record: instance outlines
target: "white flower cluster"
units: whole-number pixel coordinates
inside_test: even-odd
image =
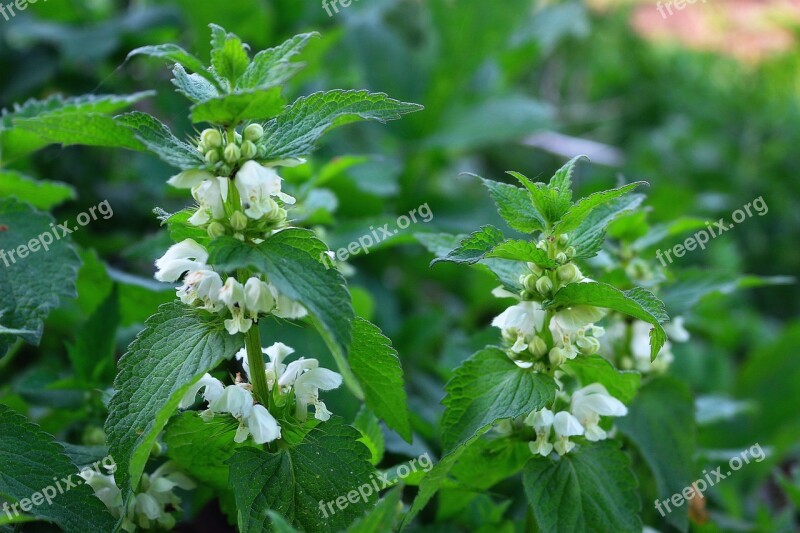
[[[106,475],[88,469],[78,473],[94,491],[95,495],[103,502],[115,518],[123,518],[121,529],[132,533],[139,528],[146,530],[154,529],[163,530],[172,529],[177,521],[174,516],[175,510],[180,509],[181,499],[173,492],[176,487],[186,490],[196,489],[195,483],[178,469],[174,463],[168,461],[151,474],[143,474],[138,490],[125,509],[122,494],[115,481],[113,473]]]
[[[607,329],[607,333],[601,343],[602,355],[623,369],[631,369],[646,373],[661,373],[667,370],[674,360],[674,356],[672,352],[672,342],[682,343],[689,341],[689,333],[684,327],[684,317],[678,316],[663,326],[669,339],[660,350],[655,360],[651,362],[650,355],[650,340],[649,333],[652,326],[643,321],[635,320],[629,323],[622,316],[615,316]]]
[[[304,317],[308,312],[302,305],[280,294],[277,289],[257,276],[251,277],[243,284],[239,282],[233,277],[229,277],[223,282],[221,276],[207,263],[208,253],[206,249],[192,239],[187,239],[170,247],[162,258],[156,261],[157,271],[154,278],[164,282],[175,282],[185,274],[182,286],[177,289],[177,294],[181,301],[188,305],[194,305],[215,313],[227,310],[232,316],[223,323],[230,334],[248,331],[261,315],[270,313],[281,318],[295,319]]]
[[[237,379],[237,383],[227,386],[209,374],[205,375],[191,387],[180,402],[179,408],[185,409],[194,404],[197,394],[203,389],[203,398],[209,408],[200,415],[206,419],[222,414],[228,414],[239,421],[239,426],[234,441],[240,443],[251,437],[256,444],[264,444],[281,438],[281,429],[278,422],[265,406],[256,403],[251,385]],[[293,349],[280,342],[262,350],[271,360],[265,366],[268,386],[272,397],[286,397],[295,401],[295,417],[301,421],[306,421],[309,404],[315,407],[315,418],[325,421],[332,415],[319,398],[319,391],[328,391],[338,388],[342,382],[341,374],[320,367],[316,359],[301,358],[284,365],[285,358],[294,353]],[[249,366],[244,348],[236,356],[242,363],[249,380]]]

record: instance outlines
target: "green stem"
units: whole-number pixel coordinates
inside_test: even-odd
[[[265,365],[261,345],[260,331],[257,323],[255,323],[246,334],[246,348],[249,367],[249,373],[250,381],[253,386],[255,395],[261,404],[269,409],[269,404],[270,398],[265,369]]]

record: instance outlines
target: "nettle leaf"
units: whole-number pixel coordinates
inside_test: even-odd
[[[571,203],[572,193],[572,177],[575,167],[579,161],[584,160],[588,162],[589,158],[584,155],[578,155],[569,161],[556,172],[549,182],[548,187],[552,190],[557,190],[559,194],[558,200],[560,204]]]
[[[88,531],[113,531],[116,522],[99,498],[95,497],[91,488],[83,484],[78,475],[78,469],[66,455],[64,449],[39,427],[8,407],[0,404],[0,462],[3,466],[0,475],[0,494],[12,501],[23,502],[35,518],[57,524],[63,531],[81,533]],[[76,485],[64,490],[67,477]],[[62,490],[57,490],[56,481]]]
[[[494,247],[490,252],[486,254],[486,257],[528,262],[532,262],[541,267],[551,269],[558,266],[555,260],[548,258],[547,252],[536,247],[533,242],[521,240],[508,240]]]
[[[220,96],[220,91],[216,86],[200,75],[192,73],[188,74],[182,65],[176,64],[173,68],[173,74],[174,78],[171,80],[179,92],[194,102],[202,102]]]
[[[556,460],[545,458],[532,458],[526,466],[523,476],[524,489],[539,529],[542,533],[568,531],[578,533],[588,533],[598,531],[612,531],[620,533],[640,533],[643,527],[639,514],[641,504],[637,491],[637,480],[630,467],[630,460],[620,449],[618,441],[606,440],[585,446]]]
[[[258,448],[239,449],[230,460],[230,487],[234,491],[239,517],[239,529],[241,533],[269,531],[269,510],[275,511],[286,518],[290,524],[304,531],[335,532],[345,529],[372,506],[378,495],[371,483],[375,472],[369,460],[369,450],[358,440],[360,436],[357,430],[342,423],[341,419],[334,417],[330,421],[319,424],[296,446],[270,454]],[[359,494],[359,489],[367,486],[371,489],[368,495],[366,488]],[[327,506],[328,501],[333,504],[333,513]],[[354,491],[357,498],[347,499]],[[336,506],[337,499],[342,505]]]
[[[286,82],[302,67],[303,63],[291,63],[292,58],[301,52],[312,38],[320,35],[315,32],[296,35],[279,46],[261,51],[255,55],[252,61],[238,81],[238,88],[243,89],[269,88]]]
[[[385,441],[379,420],[370,409],[362,405],[354,420],[352,425],[361,432],[362,437],[359,439],[370,450],[371,456],[371,464],[376,465],[382,461],[385,451]]]
[[[613,200],[625,195],[640,185],[647,185],[646,182],[641,181],[626,185],[622,187],[595,193],[576,202],[567,212],[556,225],[554,229],[554,233],[568,233],[578,228],[583,221],[587,219],[593,211],[600,207],[608,204]]]
[[[358,379],[363,389],[366,403],[389,427],[395,430],[407,441],[411,442],[411,425],[407,405],[407,398],[403,385],[403,370],[396,350],[392,347],[390,339],[384,336],[379,328],[363,318],[356,317],[353,323],[352,343],[349,354],[349,362],[353,372]]]
[[[116,360],[115,353],[117,328],[120,322],[120,314],[117,288],[116,284],[109,295],[103,302],[90,316],[77,332],[75,343],[66,345],[69,358],[76,376],[82,384],[94,384],[103,385],[113,380]]]
[[[168,127],[151,115],[140,112],[132,112],[115,117],[117,122],[131,129],[135,137],[149,150],[154,153],[165,162],[181,169],[204,168],[206,163],[201,153],[192,146],[176,138],[171,132]]]
[[[481,178],[490,193],[498,208],[498,212],[511,228],[522,233],[531,233],[544,230],[547,226],[543,215],[534,208],[530,198],[525,190],[515,186]]]
[[[17,172],[0,170],[0,196],[12,196],[21,201],[26,202],[37,209],[48,210],[76,197],[75,189],[71,185],[61,182],[35,179]]]
[[[439,262],[452,262],[462,264],[474,264],[484,258],[487,253],[503,242],[505,238],[502,232],[498,229],[490,225],[485,225],[478,231],[474,232],[460,242],[459,246],[448,253],[443,257],[438,257],[431,262],[431,266]]]
[[[110,116],[98,114],[75,114],[66,116],[56,115],[50,115],[29,119],[21,119],[13,121],[16,127],[32,132],[48,143],[57,143],[65,146],[76,145],[97,146],[119,148],[142,151],[143,147],[131,131],[118,123]]]
[[[239,37],[231,33],[226,33],[224,29],[211,23],[212,35],[211,63],[217,75],[228,80],[230,87],[235,88],[238,80],[248,67],[250,60],[245,46]]]
[[[593,383],[601,383],[611,395],[626,404],[632,401],[638,391],[641,381],[641,376],[638,372],[617,370],[611,363],[599,355],[577,357],[568,361],[563,365],[565,371],[575,376],[583,386]]]
[[[339,271],[334,268],[328,269],[322,262],[322,255],[328,248],[310,230],[291,228],[276,233],[260,244],[253,246],[228,236],[214,239],[209,246],[209,263],[225,271],[233,271],[240,268],[251,268],[264,273],[280,293],[303,304],[318,321],[322,331],[331,337],[341,352],[346,354],[351,343],[354,314],[346,284]]]
[[[178,63],[187,69],[203,77],[219,90],[223,89],[218,79],[210,72],[202,61],[175,44],[161,44],[163,45],[147,46],[138,48],[130,52],[127,57],[129,59],[137,55],[143,55],[167,60],[174,63]]]
[[[243,335],[232,336],[226,332],[219,317],[176,301],[161,306],[158,312],[145,322],[145,328],[130,345],[128,351],[119,362],[119,372],[114,384],[115,392],[109,404],[109,415],[105,426],[111,453],[119,466],[116,475],[117,482],[124,490],[131,490],[137,486],[156,438],[174,412],[187,388],[203,375],[234,355],[244,344]]]
[[[646,197],[641,194],[628,194],[601,205],[593,210],[589,214],[572,233],[569,244],[576,248],[575,258],[587,258],[595,256],[602,247],[605,237],[605,230],[611,222],[623,213],[636,209]]]
[[[299,99],[289,106],[284,113],[264,125],[265,134],[262,143],[266,161],[302,157],[314,151],[316,143],[322,135],[331,129],[357,121],[372,120],[383,122],[399,119],[404,114],[421,110],[422,106],[392,99],[382,93],[371,93],[365,90],[334,90],[325,92],[318,92]]]
[[[286,102],[281,95],[282,87],[274,87],[269,89],[240,92],[209,99],[192,106],[191,118],[193,123],[204,122],[226,125],[234,125],[247,120],[253,121],[269,119],[280,113],[284,108]]]
[[[395,531],[394,527],[398,517],[398,511],[402,506],[402,499],[403,486],[397,486],[389,491],[367,514],[355,522],[347,529],[347,533],[369,533]]]
[[[503,436],[485,435],[466,449],[452,469],[451,474],[461,485],[472,490],[485,491],[498,483],[519,473],[531,457],[531,452],[528,442]]]
[[[561,195],[559,191],[548,188],[543,182],[535,183],[521,173],[513,171],[508,171],[507,173],[519,180],[522,185],[528,190],[528,196],[535,210],[542,214],[548,226],[556,222],[570,206],[570,200],[565,203],[561,201]]]
[[[650,333],[651,360],[655,359],[667,339],[666,334],[661,324],[669,320],[663,303],[653,293],[641,288],[636,288],[623,292],[608,284],[598,282],[570,283],[558,291],[551,300],[545,301],[543,306],[545,309],[570,307],[580,305],[586,305],[614,310],[652,324],[653,328]]]
[[[552,377],[520,368],[500,348],[490,347],[474,354],[457,369],[446,387],[447,394],[443,402],[445,410],[442,420],[442,442],[444,450],[451,450],[467,441],[487,427],[503,419],[513,419],[552,404],[555,399],[556,385]]]
[[[660,378],[650,382],[643,386],[634,402],[630,405],[628,415],[617,420],[618,429],[634,443],[655,477],[658,499],[665,499],[691,485],[696,473],[693,460],[696,444],[693,399],[687,387],[679,381],[669,378]],[[684,531],[688,530],[688,504],[674,509],[666,516],[666,520],[678,529]]]
[[[76,297],[75,286],[80,260],[71,245],[69,236],[63,236],[63,231],[56,226],[52,217],[12,198],[0,199],[0,277],[0,358],[4,355],[17,336],[31,344],[38,345],[43,333],[44,321],[51,310],[59,306],[61,299]]]
[[[162,226],[166,226],[171,239],[176,242],[181,242],[186,239],[192,239],[206,248],[211,240],[208,232],[199,227],[192,224],[188,221],[194,213],[196,209],[188,208],[171,214],[159,208],[152,210],[160,220]]]

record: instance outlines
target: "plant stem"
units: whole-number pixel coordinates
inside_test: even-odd
[[[254,394],[261,404],[269,409],[270,396],[267,381],[265,369],[265,365],[262,352],[260,333],[257,323],[252,325],[246,336],[246,346],[247,358],[249,366],[249,374],[250,382],[253,386]]]

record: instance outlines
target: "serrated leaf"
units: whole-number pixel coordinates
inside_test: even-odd
[[[598,531],[606,531],[618,533],[640,533],[643,525],[638,514],[641,505],[637,491],[637,480],[630,467],[630,460],[619,448],[619,442],[608,440],[590,444],[554,460],[547,458],[534,458],[527,463],[523,477],[525,492],[539,529],[544,533],[555,533],[565,531],[577,533],[590,533]]]
[[[0,199],[0,302],[0,326],[7,331],[0,330],[0,357],[4,356],[16,335],[31,344],[38,345],[43,332],[44,321],[50,311],[58,306],[62,298],[76,297],[75,282],[81,262],[72,247],[68,236],[62,236],[63,231],[55,228],[55,221],[49,214],[37,211],[13,198]],[[7,330],[22,331],[14,334]],[[19,256],[21,249],[26,257]],[[42,245],[48,241],[47,250]],[[34,246],[29,245],[36,239]],[[56,231],[57,238],[52,234]]]
[[[195,209],[189,208],[170,214],[157,207],[154,212],[161,221],[161,226],[166,226],[171,239],[176,242],[181,242],[186,239],[192,239],[206,248],[211,241],[208,232],[197,226],[188,222],[189,218],[195,213]]]
[[[219,76],[228,80],[230,88],[235,88],[239,78],[245,71],[249,65],[250,61],[247,51],[241,39],[230,33],[223,38],[215,35],[213,41],[214,45],[211,54],[211,62],[215,72]],[[217,31],[213,24],[212,31]]]
[[[291,63],[292,58],[303,50],[311,38],[320,35],[315,32],[298,34],[276,47],[264,50],[256,54],[238,82],[238,88],[245,89],[267,88],[285,83],[303,65],[299,63]]]
[[[285,517],[290,524],[304,531],[330,532],[343,530],[365,512],[377,498],[376,490],[367,495],[366,504],[357,492],[360,486],[371,486],[374,470],[369,461],[369,450],[358,440],[359,432],[344,424],[336,417],[327,422],[319,424],[296,446],[272,454],[256,448],[239,449],[230,460],[230,486],[235,494],[239,518],[240,533],[259,533],[268,529],[268,512],[272,510]],[[343,509],[335,505],[333,514],[324,506],[328,502],[336,502],[337,498],[345,497],[353,491],[360,497],[357,501],[347,501]]]
[[[684,384],[670,378],[659,378],[643,386],[634,402],[630,405],[628,415],[617,420],[617,428],[635,444],[654,476],[659,499],[666,499],[673,494],[680,493],[694,481],[696,475],[693,458],[695,450],[694,406],[690,393]],[[666,516],[666,520],[678,529],[684,531],[688,530],[688,505],[675,508]]]
[[[546,225],[543,215],[534,208],[530,198],[524,189],[511,185],[481,178],[497,206],[498,212],[511,228],[522,233],[531,233],[544,230]]]
[[[347,533],[371,533],[395,531],[394,526],[398,516],[399,509],[402,509],[402,486],[397,486],[389,491],[367,514],[356,521],[347,529]]]
[[[637,393],[641,382],[641,376],[638,372],[617,370],[612,364],[599,355],[577,357],[568,361],[563,365],[566,372],[575,376],[580,382],[584,386],[594,383],[599,383],[605,387],[610,395],[627,404],[633,400]]]
[[[190,145],[176,138],[171,132],[168,127],[152,116],[141,112],[133,112],[117,116],[114,120],[132,130],[134,135],[145,147],[167,163],[181,169],[204,168],[206,163],[200,152]]]
[[[63,531],[81,533],[88,531],[113,531],[116,521],[89,487],[82,484],[78,474],[78,469],[68,458],[60,445],[39,427],[5,405],[0,405],[0,462],[3,466],[0,475],[0,494],[14,501],[28,500],[29,511],[35,517],[58,525]],[[55,483],[71,477],[76,486],[69,489],[57,491]],[[49,503],[45,500],[38,505],[29,506],[34,494],[44,495],[46,490],[51,499]]]
[[[484,436],[466,449],[452,469],[451,474],[463,487],[478,491],[486,491],[498,483],[519,473],[531,457],[531,451],[527,441],[515,439],[511,439],[501,435],[496,436],[491,434]]]
[[[554,233],[568,233],[578,228],[583,221],[587,219],[593,211],[626,194],[637,187],[646,183],[641,181],[626,185],[622,187],[595,193],[576,202],[564,215],[554,228]]]
[[[474,264],[483,259],[487,253],[503,242],[505,238],[500,230],[490,225],[481,226],[481,230],[474,232],[460,242],[459,246],[442,257],[438,257],[431,262],[431,266],[439,262],[453,262],[461,264]]]
[[[572,193],[572,177],[575,167],[579,161],[584,160],[588,162],[589,158],[584,155],[578,155],[570,160],[557,171],[551,179],[548,185],[549,188],[558,192],[558,201],[561,205],[571,203]]]
[[[344,279],[336,268],[328,269],[323,265],[321,256],[328,248],[310,230],[291,228],[276,233],[254,247],[230,237],[215,238],[209,245],[209,263],[224,271],[233,271],[240,268],[253,268],[266,274],[270,282],[284,295],[303,304],[320,323],[323,330],[330,335],[343,354],[347,352],[351,342],[354,313]]]
[[[375,465],[379,464],[383,458],[385,450],[385,441],[379,421],[373,412],[363,404],[353,422],[353,426],[358,429],[362,436],[359,440],[370,450],[371,456],[371,463]]]
[[[562,215],[566,212],[570,205],[571,201],[563,202],[563,197],[559,190],[549,188],[543,183],[539,182],[535,183],[519,172],[510,171],[506,172],[517,179],[528,191],[528,196],[534,208],[537,212],[541,213],[548,226],[551,226],[559,220]]]
[[[605,229],[614,219],[623,213],[637,208],[646,197],[640,194],[631,194],[620,197],[593,210],[574,231],[571,235],[569,244],[577,249],[575,258],[587,258],[595,256],[602,247],[605,237]]]
[[[178,63],[204,78],[214,85],[217,89],[222,90],[222,87],[219,81],[207,68],[203,62],[177,45],[173,44],[161,44],[163,45],[146,46],[135,49],[128,54],[128,59],[137,55],[143,55],[167,60],[171,62]]]
[[[230,359],[245,344],[242,335],[231,336],[225,330],[219,317],[176,301],[161,306],[158,312],[145,322],[145,328],[130,345],[128,351],[119,362],[119,372],[114,384],[115,392],[109,404],[109,415],[105,425],[110,451],[119,466],[115,476],[124,493],[137,486],[156,438],[176,409],[182,396],[191,384],[226,359]]]
[[[661,324],[669,320],[663,303],[649,291],[638,287],[624,292],[608,284],[593,281],[585,283],[571,283],[558,290],[551,300],[544,302],[544,309],[570,307],[578,305],[586,305],[614,310],[649,323],[654,326],[650,334],[651,360],[655,359],[667,339],[666,334]]]
[[[398,432],[406,441],[411,442],[411,427],[407,404],[407,398],[403,385],[403,372],[399,358],[389,339],[383,335],[380,328],[357,316],[353,323],[353,337],[348,359],[353,372],[358,379],[364,392],[366,404],[391,428]]]
[[[382,93],[370,93],[364,90],[352,91],[335,90],[326,92],[318,92],[297,100],[287,108],[286,112],[264,125],[265,133],[262,144],[265,153],[264,160],[276,160],[301,157],[310,154],[315,148],[316,143],[323,134],[331,129],[353,122],[365,120],[374,120],[381,122],[399,119],[402,115],[423,109],[419,105],[397,101]]]
[[[192,106],[191,118],[193,123],[204,122],[226,125],[236,125],[243,121],[253,121],[269,119],[280,113],[284,109],[285,101],[281,95],[282,87],[274,87],[269,89],[240,92],[209,99]]]
[[[19,119],[14,121],[15,126],[35,134],[48,143],[57,143],[65,146],[76,145],[96,146],[128,149],[140,151],[144,148],[131,131],[117,122],[111,116],[96,114],[72,114],[70,115],[50,115],[29,119]]]
[[[490,252],[486,254],[486,258],[494,258],[518,261],[531,262],[543,268],[551,269],[558,266],[555,260],[549,258],[547,252],[536,247],[535,244],[529,241],[517,240],[508,240],[494,247]]]
[[[12,171],[0,171],[0,196],[12,196],[21,201],[26,202],[37,209],[48,210],[66,201],[76,197],[75,189],[68,184],[56,181],[40,180]]]
[[[446,395],[443,401],[445,411],[442,420],[442,443],[444,449],[450,451],[469,440],[499,420],[515,418],[550,405],[555,401],[556,385],[554,380],[549,376],[518,367],[504,351],[494,347],[490,347],[474,354],[458,368],[446,386]]]
[[[176,87],[179,92],[194,102],[202,102],[220,96],[220,92],[217,87],[201,76],[195,73],[189,74],[180,64],[176,64],[173,69],[173,77],[172,82]]]

